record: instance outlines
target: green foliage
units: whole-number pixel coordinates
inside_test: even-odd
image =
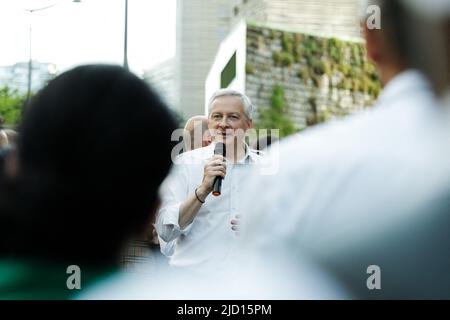
[[[253,65],[247,62],[245,68],[246,66],[246,74],[254,74],[255,71]]]
[[[285,102],[284,104],[285,95],[283,87],[279,86],[281,85],[275,85],[273,89],[273,93],[271,99],[271,104],[272,108],[273,108],[279,112],[283,112]]]
[[[361,45],[356,44],[352,46],[352,58],[351,63],[353,67],[361,67],[362,63],[361,46]]]
[[[292,53],[293,49],[293,45],[292,40],[290,35],[291,34],[287,32],[283,32],[282,37],[282,45],[283,51],[288,53]]]
[[[282,56],[281,52],[274,51],[276,52],[273,52],[272,56],[273,62],[274,60],[275,65],[280,65],[281,63]]]
[[[340,64],[342,60],[342,55],[341,51],[337,48],[335,47],[331,47],[330,50],[330,56],[333,60],[335,63]]]
[[[311,126],[320,123],[328,121],[330,116],[329,115],[328,111],[319,112],[317,106],[316,97],[313,96],[308,99],[308,105],[309,103],[311,109],[311,113],[307,115],[306,122],[307,126]]]
[[[288,67],[292,65],[294,62],[294,58],[291,53],[285,52],[274,52],[272,55],[273,60],[275,64],[275,65],[280,66]]]
[[[301,60],[303,53],[302,46],[300,45],[295,45],[293,49],[293,53],[294,61],[298,63],[299,62],[301,62]]]
[[[271,29],[269,35],[269,39],[273,40],[277,38],[277,31],[273,29]]]
[[[314,75],[312,76],[311,77],[312,82],[314,86],[315,88],[316,86],[316,88],[320,86],[321,81],[319,76],[315,75]]]
[[[311,76],[308,68],[307,67],[303,67],[298,71],[297,76],[301,79],[306,83],[307,81]]]
[[[329,54],[333,61],[338,64],[341,64],[343,59],[343,45],[341,41],[335,38],[331,38],[329,41],[328,47],[329,49]]]
[[[350,64],[344,63],[340,65],[340,71],[342,72],[345,77],[349,77],[352,76],[352,66],[348,65]]]
[[[322,76],[322,75],[331,73],[331,67],[322,60],[316,58],[311,61],[311,67],[316,75]]]
[[[264,72],[269,73],[269,68],[274,66],[289,68],[291,72],[282,74],[295,74],[305,85],[304,89],[314,96],[319,95],[326,106],[318,112],[316,107],[306,119],[308,126],[325,121],[330,118],[347,114],[348,110],[343,108],[340,102],[331,101],[332,89],[349,90],[351,94],[358,93],[364,94],[365,105],[370,105],[370,102],[378,96],[381,90],[381,85],[377,71],[374,65],[367,60],[365,47],[363,43],[357,42],[345,41],[335,38],[326,38],[303,34],[271,29],[269,35],[275,43],[280,44],[281,50],[272,53],[273,65],[270,61],[266,64]],[[259,125],[265,128],[289,128],[279,133],[286,136],[290,130],[297,131],[292,124],[282,122],[290,120],[279,111],[284,109],[284,94],[280,94],[281,87],[275,85],[270,108],[262,108],[260,113],[261,117]],[[322,91],[317,91],[326,75],[328,77],[329,95],[328,100]],[[247,73],[251,73],[253,68],[262,70],[263,64],[255,62],[253,66],[246,66]],[[354,98],[355,104],[359,97],[355,94]],[[286,77],[285,81],[289,81],[290,77]],[[309,105],[316,105],[309,101]]]
[[[374,65],[372,63],[366,62],[365,64],[364,62],[363,68],[364,72],[369,73],[367,74],[372,74],[376,73],[376,69]]]
[[[343,89],[362,92],[366,94],[377,96],[381,89],[377,72],[373,64],[367,61],[365,48],[363,44],[359,43],[344,42],[336,38],[322,38],[294,33],[281,32],[281,39],[283,51],[274,53],[273,57],[276,65],[281,66],[291,66],[295,63],[300,64],[296,75],[306,83],[311,82],[316,87],[320,86],[321,76],[326,75],[330,77],[336,72],[340,73],[344,79],[336,86],[340,89]]]
[[[372,81],[374,80],[369,77],[371,76],[365,75],[363,79],[363,89],[364,93],[377,97],[381,90],[381,86],[378,82]]]
[[[311,36],[306,36],[303,42],[303,49],[307,55],[311,56],[320,55],[321,53],[321,49],[316,38]]]
[[[248,39],[247,42],[247,47],[249,48],[258,49],[259,47],[259,46],[258,42],[253,39]]]
[[[272,92],[271,102],[271,106],[260,110],[260,117],[259,122],[254,126],[258,129],[265,129],[269,130],[274,129],[278,129],[280,138],[294,133],[298,131],[295,127],[293,122],[287,114],[285,103],[285,95],[283,87],[279,85],[275,85]]]
[[[317,114],[317,106],[316,97],[313,96],[308,98],[308,103],[310,106],[313,113]]]
[[[5,124],[12,125],[16,125],[20,120],[23,106],[26,100],[26,95],[20,95],[17,90],[12,90],[7,86],[3,86],[0,90],[0,116],[4,118]]]
[[[321,40],[323,41],[319,41],[319,43],[321,47],[321,52],[328,52],[329,48],[329,41],[325,38],[323,39]]]
[[[261,72],[270,72],[272,67],[273,66],[269,63],[263,63],[265,64],[260,64],[258,67]]]
[[[294,58],[293,58],[292,54],[291,54],[287,52],[283,52],[281,62],[283,66],[287,67],[291,66],[294,62]]]
[[[352,90],[354,85],[352,79],[348,78],[344,78],[338,85],[338,88],[341,89],[348,90]]]
[[[307,126],[311,126],[328,121],[330,117],[328,111],[325,111],[325,112],[317,114],[313,113],[309,114],[306,119],[306,122]]]
[[[356,78],[354,78],[352,82],[353,88],[352,86],[353,91],[363,91],[363,83],[360,79]]]
[[[295,46],[297,46],[301,44],[303,37],[303,35],[299,33],[295,33],[294,36],[294,42]]]

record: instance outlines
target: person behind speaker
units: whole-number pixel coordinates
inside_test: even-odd
[[[192,116],[186,123],[184,129],[183,138],[185,151],[190,151],[198,148],[205,147],[211,144],[211,136],[208,129],[208,117],[201,115],[197,116]]]

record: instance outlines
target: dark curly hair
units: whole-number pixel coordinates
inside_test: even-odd
[[[158,189],[171,167],[171,133],[177,126],[168,109],[156,93],[142,80],[119,66],[101,65],[89,65],[76,68],[62,74],[50,82],[34,99],[24,115],[20,128],[21,134],[18,143],[18,176],[3,187],[0,217],[0,253],[4,256],[21,256],[52,259],[60,262],[102,264],[115,260],[126,238],[140,231],[152,217],[158,204]]]

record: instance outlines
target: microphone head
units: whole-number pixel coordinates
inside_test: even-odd
[[[221,155],[225,157],[226,155],[226,147],[224,143],[219,142],[215,144],[214,154]]]

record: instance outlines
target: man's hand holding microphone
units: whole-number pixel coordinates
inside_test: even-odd
[[[209,159],[204,167],[204,173],[202,181],[199,187],[195,189],[194,195],[190,196],[180,207],[179,224],[182,229],[183,229],[193,221],[202,204],[204,204],[207,197],[210,193],[218,197],[221,193],[221,187],[222,179],[224,179],[226,174],[226,167],[225,158],[226,154],[225,145],[222,143],[217,143],[214,150],[214,155]]]
[[[221,193],[221,189],[222,179],[224,179],[226,174],[226,167],[225,158],[226,154],[225,145],[222,143],[217,143],[215,147],[214,154],[208,161],[204,168],[204,175],[202,183],[197,189],[197,196],[201,199],[197,199],[201,202],[204,202],[204,199],[212,192],[214,196],[219,196]]]

